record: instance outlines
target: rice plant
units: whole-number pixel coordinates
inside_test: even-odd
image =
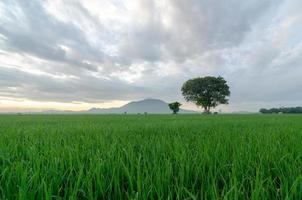
[[[0,115],[0,199],[302,199],[302,115],[217,115],[213,116],[193,115],[24,115],[20,116],[12,115]]]

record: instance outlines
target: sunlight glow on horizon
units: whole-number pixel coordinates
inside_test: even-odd
[[[65,103],[61,102],[45,102],[35,101],[23,99],[18,100],[18,101],[10,99],[8,100],[4,100],[0,99],[0,112],[22,112],[39,111],[56,110],[61,111],[65,110],[76,111],[80,111],[87,110],[94,107],[99,108],[104,108],[119,107],[129,102],[127,101],[121,101],[117,100],[100,103],[96,103],[76,102]]]

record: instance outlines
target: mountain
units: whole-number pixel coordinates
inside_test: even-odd
[[[111,114],[121,114],[126,112],[130,114],[145,113],[145,112],[153,114],[164,114],[171,113],[171,111],[169,108],[167,103],[161,100],[157,99],[143,99],[145,100],[138,101],[134,101],[117,108],[109,108],[105,109],[99,108],[92,108],[86,112],[92,113],[105,114],[113,113]],[[180,113],[195,113],[195,111],[180,109]]]

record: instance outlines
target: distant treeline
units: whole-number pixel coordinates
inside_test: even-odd
[[[262,108],[258,111],[261,111],[259,112],[264,114],[279,113],[296,113],[294,114],[302,113],[302,107],[282,107],[280,108],[274,108],[268,109]]]

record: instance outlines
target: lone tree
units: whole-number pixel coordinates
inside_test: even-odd
[[[181,90],[183,95],[186,100],[186,101],[190,101],[194,103],[198,106],[202,106],[204,108],[204,112],[206,113],[210,113],[211,108],[214,108],[220,104],[228,104],[228,100],[226,97],[230,96],[230,92],[229,87],[223,77],[219,76],[220,77],[205,76],[207,77],[202,77],[191,79],[185,82],[182,87]]]
[[[173,114],[177,114],[178,111],[179,113],[179,109],[181,105],[179,102],[174,102],[169,104],[168,103],[169,108],[173,111]]]

